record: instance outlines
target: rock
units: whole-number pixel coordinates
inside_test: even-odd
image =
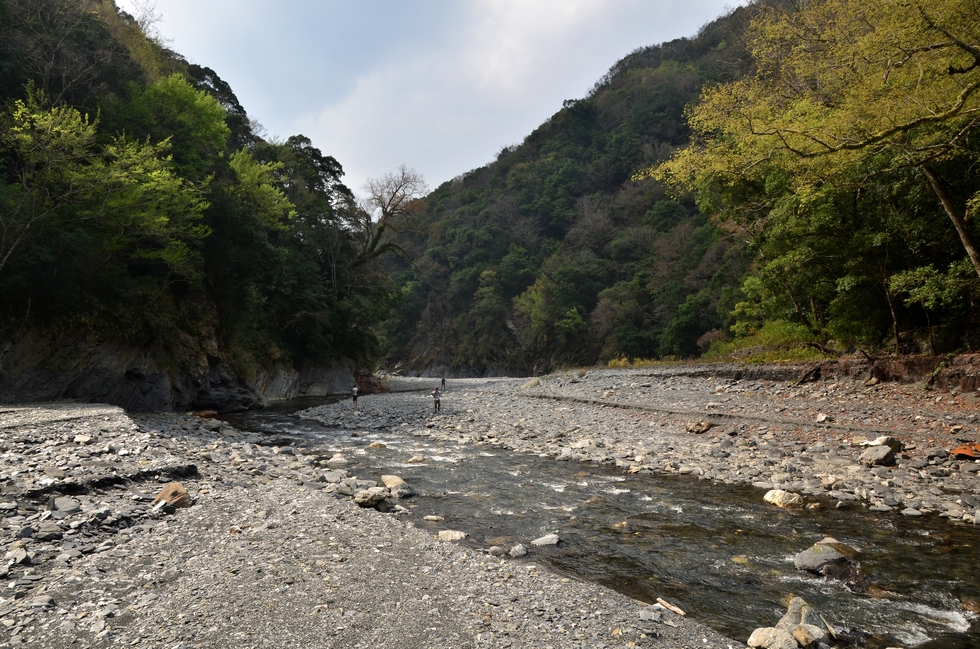
[[[399,485],[406,484],[404,480],[400,476],[394,475],[381,475],[381,481],[384,485],[390,489],[394,487]]]
[[[798,649],[798,643],[789,632],[771,627],[758,628],[752,633],[747,642],[749,647],[765,649]]]
[[[859,456],[859,462],[864,465],[869,467],[878,466],[889,466],[894,464],[895,460],[895,452],[888,446],[880,445],[882,446],[871,446]]]
[[[78,501],[73,498],[69,498],[68,496],[62,496],[64,497],[54,499],[53,505],[52,509],[69,514],[73,514],[76,512],[81,511],[82,506],[78,504]]]
[[[488,547],[487,553],[491,556],[500,557],[505,555],[506,551],[500,546],[495,546]]]
[[[61,539],[64,536],[62,530],[58,523],[51,521],[44,521],[39,526],[34,535],[34,539],[40,541],[49,541]]]
[[[453,530],[443,530],[438,533],[438,539],[441,541],[446,541],[448,542],[461,540],[467,537],[469,535],[465,532]]]
[[[376,486],[355,493],[354,498],[354,503],[365,508],[377,507],[389,497],[389,490],[385,487],[380,487]]]
[[[537,387],[540,385],[540,379],[534,378],[521,385],[521,389],[527,389]]]
[[[776,628],[790,632],[798,626],[802,624],[820,624],[819,614],[802,598],[798,597],[793,597],[790,601],[786,612],[777,623]]]
[[[423,520],[431,522],[441,522],[445,520],[445,518],[441,516],[433,515],[427,515],[423,517]]]
[[[901,452],[904,445],[900,440],[890,436],[881,436],[873,440],[867,440],[860,442],[860,445],[865,446],[886,446],[892,449],[896,453]]]
[[[703,434],[715,425],[705,420],[700,420],[695,422],[688,422],[686,425],[686,429],[689,433],[698,434]]]
[[[826,565],[845,561],[845,556],[834,547],[838,542],[834,539],[828,538],[816,543],[808,549],[800,553],[794,557],[794,565],[797,569],[815,573],[819,573]]]
[[[532,541],[531,540],[531,545],[537,547],[549,545],[558,545],[560,541],[559,535],[553,533],[552,534],[548,534]]]
[[[803,505],[803,498],[798,494],[785,491],[783,490],[775,489],[767,492],[764,497],[764,501],[775,505],[781,508],[801,508]]]
[[[339,483],[348,478],[348,475],[346,471],[339,469],[337,470],[326,471],[320,474],[318,481],[329,483]]]
[[[339,453],[335,453],[331,458],[326,461],[326,465],[330,468],[335,469],[339,469],[346,468],[350,463],[343,455]]]
[[[517,544],[512,547],[508,553],[512,558],[519,558],[527,555],[528,552],[525,546],[521,544]]]
[[[425,457],[419,454],[416,454],[406,460],[406,463],[422,463],[426,462]]]
[[[388,447],[385,444],[381,442],[376,441],[369,444],[369,448],[378,448],[383,449]]]
[[[152,508],[157,508],[162,502],[177,508],[183,508],[190,507],[192,503],[189,495],[183,486],[178,482],[171,482],[164,486],[157,494],[152,503]]]
[[[827,640],[827,634],[821,627],[811,624],[800,624],[793,629],[792,635],[800,647],[806,648],[813,647]]]
[[[48,477],[56,479],[62,479],[66,477],[65,471],[57,467],[52,467],[50,466],[45,468],[44,473]]]
[[[93,439],[90,435],[79,434],[74,437],[74,443],[81,445],[86,445],[91,443]]]
[[[818,413],[816,417],[816,423],[828,423],[833,421],[833,418],[831,416],[824,413]]]
[[[399,499],[412,497],[416,495],[415,490],[404,481],[401,477],[393,475],[384,475],[380,477],[382,481],[389,490],[392,497]]]

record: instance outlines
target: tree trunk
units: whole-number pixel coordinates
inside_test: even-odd
[[[932,188],[938,197],[954,226],[978,276],[980,276],[980,251],[973,237],[965,218],[965,214],[957,208],[938,175],[928,165],[923,168]]]

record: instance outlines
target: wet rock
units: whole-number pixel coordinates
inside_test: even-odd
[[[802,508],[804,503],[802,496],[798,494],[778,489],[774,489],[767,492],[764,497],[764,501],[782,508]]]
[[[556,534],[552,533],[538,538],[532,541],[531,540],[531,545],[536,547],[552,545],[558,545],[560,541],[560,537]]]
[[[347,467],[351,463],[343,455],[339,453],[335,453],[331,458],[326,461],[327,466],[332,469],[342,469]]]
[[[389,492],[387,488],[375,486],[361,491],[357,491],[354,495],[354,503],[361,507],[368,508],[377,507],[388,498]]]
[[[827,537],[794,557],[794,565],[797,569],[819,574],[826,565],[845,562],[846,558],[843,553],[838,550],[839,542],[831,537]]]
[[[751,635],[747,641],[747,645],[752,648],[769,649],[798,649],[799,645],[793,635],[785,630],[777,629],[773,627],[765,627],[763,628],[757,628]]]
[[[793,636],[801,648],[808,649],[818,647],[826,644],[828,637],[822,628],[809,624],[801,624],[794,628],[792,632]]]

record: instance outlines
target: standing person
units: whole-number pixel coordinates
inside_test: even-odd
[[[432,396],[434,400],[434,412],[440,412],[440,402],[441,394],[439,388],[437,388],[432,392]]]
[[[358,388],[355,384],[352,389],[352,401],[354,406],[356,406],[357,402],[358,392]]]
[[[446,384],[445,374],[443,374],[441,382],[441,388],[445,390]]]

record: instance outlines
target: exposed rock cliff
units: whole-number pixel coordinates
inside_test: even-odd
[[[132,410],[143,411],[212,409],[222,411],[241,410],[265,405],[268,401],[300,396],[313,396],[345,392],[351,387],[352,371],[342,367],[319,367],[298,371],[292,368],[274,368],[261,372],[255,378],[247,378],[229,366],[214,341],[184,336],[179,343],[164,349],[153,341],[131,341],[88,334],[56,335],[49,333],[33,333],[0,343],[0,402],[35,402],[71,399],[114,404]]]

